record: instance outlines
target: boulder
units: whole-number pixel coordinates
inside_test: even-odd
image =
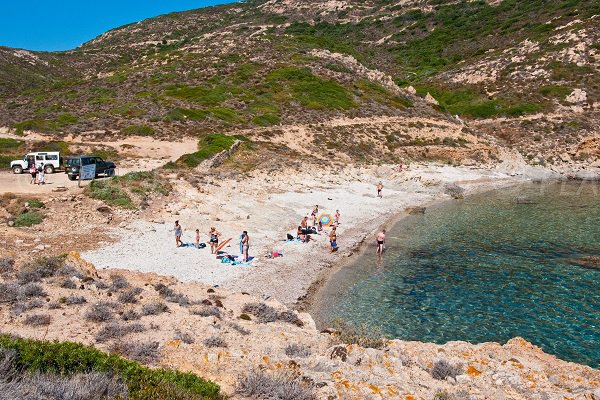
[[[569,262],[571,263],[585,268],[594,269],[600,269],[600,256],[585,256],[580,258],[570,259]]]
[[[94,279],[99,278],[99,276],[95,267],[93,264],[83,259],[79,253],[74,251],[69,252],[65,261],[65,265],[70,266],[81,272],[81,273],[87,277],[94,278]]]
[[[408,214],[413,215],[425,214],[426,208],[426,207],[419,206],[415,206],[413,207],[409,207],[405,208],[405,210]]]

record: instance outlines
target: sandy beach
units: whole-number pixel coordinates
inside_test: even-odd
[[[320,171],[303,174],[284,171],[273,173],[258,173],[245,180],[216,180],[198,190],[182,180],[174,197],[177,201],[164,206],[152,216],[126,224],[111,231],[115,243],[101,245],[98,249],[86,252],[81,255],[100,269],[114,267],[174,276],[185,282],[198,282],[279,300],[287,305],[292,305],[305,296],[311,286],[327,269],[352,255],[362,243],[376,231],[403,216],[407,207],[421,206],[437,200],[452,199],[444,191],[444,185],[456,182],[467,192],[517,183],[525,177],[512,177],[505,171],[464,167],[413,165],[407,170],[398,173],[392,166],[353,168],[329,172]],[[176,248],[173,228],[174,220],[179,220],[184,229],[183,242],[191,244],[195,241],[195,229],[200,229],[202,243],[208,241],[208,231],[213,225],[222,233],[221,240],[233,239],[224,249],[228,254],[239,255],[239,236],[243,230],[248,230],[251,239],[250,255],[255,257],[251,266],[223,264],[210,253],[210,248],[198,249],[191,246]],[[310,213],[313,206],[318,204],[321,212],[332,214],[339,208],[341,215],[338,234],[339,252],[329,255],[328,229],[321,235],[312,235],[313,240],[308,244],[285,241],[287,232],[294,234],[302,218]],[[375,184],[380,181],[384,184],[383,199],[376,196]],[[274,259],[265,258],[275,249],[284,256]]]

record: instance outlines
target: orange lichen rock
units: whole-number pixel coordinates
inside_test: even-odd
[[[166,345],[172,347],[178,348],[181,345],[182,341],[180,340],[173,339],[168,341],[167,341]]]
[[[373,394],[381,394],[381,390],[376,386],[372,384],[369,384],[369,388],[372,390]]]
[[[469,375],[473,376],[477,376],[481,375],[481,371],[480,371],[473,366],[469,365],[466,370],[466,373]]]

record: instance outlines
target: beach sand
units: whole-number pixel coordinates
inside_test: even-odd
[[[444,192],[444,184],[458,181],[467,191],[485,188],[491,188],[518,182],[521,178],[510,177],[507,173],[496,170],[463,167],[414,165],[400,174],[390,166],[362,168],[350,167],[340,171],[300,173],[287,171],[272,173],[261,172],[243,180],[226,179],[215,181],[199,190],[181,179],[176,186],[175,202],[165,206],[146,219],[139,219],[111,231],[115,243],[81,254],[99,269],[113,267],[173,276],[185,282],[194,281],[276,299],[288,305],[293,305],[306,294],[311,285],[323,271],[352,254],[362,242],[377,230],[403,215],[405,208],[426,204],[435,200],[450,199]],[[208,241],[208,231],[213,225],[222,233],[221,240],[233,238],[224,250],[230,254],[239,255],[239,236],[243,230],[248,230],[251,239],[250,255],[255,257],[251,266],[223,264],[210,253],[210,248],[176,247],[172,225],[178,219],[184,228],[183,241],[192,244],[195,239],[195,229],[200,229],[202,241]],[[294,234],[302,218],[309,214],[316,203],[321,211],[333,215],[338,208],[341,214],[338,236],[339,251],[330,255],[328,235],[313,235],[311,243],[285,242],[287,232]],[[376,197],[375,184],[380,181],[384,183],[383,198]],[[275,249],[284,256],[269,260],[264,256]]]

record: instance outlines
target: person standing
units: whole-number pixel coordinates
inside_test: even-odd
[[[208,234],[209,234],[209,240],[211,247],[211,254],[215,253],[218,246],[219,240],[220,235],[221,237],[221,233],[217,231],[215,227],[211,227],[211,228]]]
[[[195,242],[196,248],[200,248],[200,233],[199,229],[196,229],[195,234],[196,232],[195,238]]]
[[[29,168],[29,172],[31,175],[31,180],[30,184],[36,184],[37,182],[37,170],[35,164],[32,163]]]
[[[308,228],[308,217],[305,216],[301,221],[301,227],[305,232]]]
[[[243,262],[247,262],[249,261],[249,257],[248,253],[249,249],[249,236],[247,231],[243,231],[243,236],[241,241],[242,243],[242,254]]]
[[[385,235],[386,231],[384,228],[377,236],[376,243],[377,241],[377,249],[376,254],[381,255],[383,252],[385,244]]]
[[[38,185],[43,184],[45,184],[45,177],[44,164],[42,163],[40,163],[37,171],[38,179]]]
[[[332,230],[329,235],[330,243],[330,254],[337,250],[337,237],[336,228],[335,225],[332,229]]]
[[[383,185],[381,181],[377,184],[376,189],[377,187],[377,196],[380,198],[382,198],[382,190],[384,186]]]
[[[182,244],[181,238],[183,231],[183,229],[178,220],[177,221],[176,219],[174,228],[176,243],[176,247],[181,247],[183,243]]]
[[[334,215],[334,226],[338,227],[337,226],[339,225],[340,221],[341,214],[340,214],[339,210],[336,210],[336,213]]]

